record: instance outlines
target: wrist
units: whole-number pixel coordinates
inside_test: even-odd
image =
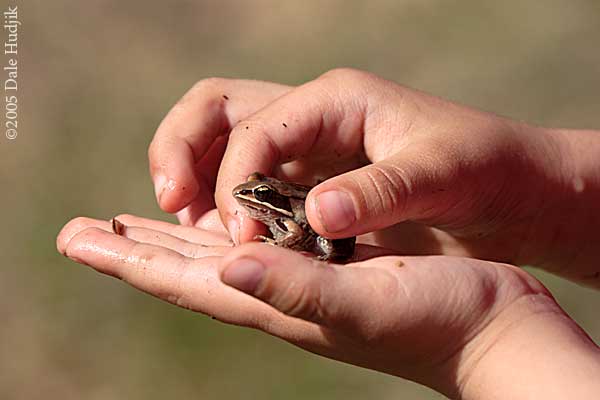
[[[457,389],[456,398],[465,399],[500,399],[531,398],[560,399],[567,398],[590,399],[595,398],[600,391],[600,350],[578,325],[565,314],[549,295],[537,294],[522,296],[502,312],[478,335],[466,346],[459,356],[456,385]]]

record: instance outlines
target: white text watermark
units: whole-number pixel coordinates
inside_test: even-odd
[[[18,6],[10,6],[3,12],[4,50],[5,61],[3,68],[4,75],[3,80],[4,94],[5,102],[4,117],[5,135],[7,139],[12,140],[16,139],[18,135],[18,38],[18,33],[21,23],[18,17]]]

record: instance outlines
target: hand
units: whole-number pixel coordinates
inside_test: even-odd
[[[262,82],[212,79],[198,83],[163,121],[150,148],[150,164],[162,209],[177,212],[181,222],[194,225],[204,211],[214,206],[213,194],[224,222],[236,242],[247,242],[257,233],[257,222],[247,219],[231,195],[231,189],[257,170],[280,178],[307,183],[330,177],[309,193],[306,210],[310,224],[321,235],[334,238],[370,233],[360,238],[362,242],[390,248],[404,254],[445,254],[540,266],[567,277],[593,285],[600,285],[600,276],[593,249],[600,243],[593,233],[600,217],[590,212],[599,197],[600,179],[592,161],[585,169],[574,162],[595,147],[575,134],[533,127],[450,103],[357,70],[335,70],[296,89]],[[582,196],[580,188],[586,187],[586,196]]]
[[[287,86],[266,82],[212,78],[198,82],[172,109],[164,119],[158,129],[149,149],[150,170],[154,183],[157,199],[162,209],[168,212],[176,212],[180,222],[185,225],[197,225],[204,213],[215,208],[214,195],[217,172],[226,147],[229,132],[241,120],[246,118],[291,89]]]
[[[308,350],[328,357],[421,382],[453,398],[539,398],[543,394],[552,394],[553,398],[595,398],[594,376],[600,369],[598,350],[579,328],[563,313],[543,286],[522,270],[512,266],[455,257],[379,257],[342,266],[322,263],[288,250],[255,243],[233,247],[214,210],[197,221],[198,229],[124,215],[117,218],[127,226],[123,236],[112,234],[109,222],[84,218],[75,219],[66,225],[56,240],[60,252],[103,273],[122,279],[133,286],[179,306],[203,313],[225,322],[259,329]]]

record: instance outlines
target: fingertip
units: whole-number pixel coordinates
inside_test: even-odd
[[[307,259],[303,256],[290,250],[263,243],[254,242],[242,244],[236,247],[226,254],[221,261],[220,271],[220,278],[224,283],[244,292],[253,295],[263,279],[263,276],[272,268],[281,268],[288,265],[299,266]]]
[[[217,203],[218,210],[224,225],[229,233],[235,245],[237,245],[253,241],[256,235],[266,233],[266,226],[262,223],[250,218],[245,210],[241,208],[235,199],[230,194],[226,197],[221,197],[221,201]],[[227,191],[231,194],[231,189]],[[217,198],[219,197],[217,192]]]
[[[311,226],[318,234],[331,238],[339,238],[347,236],[348,231],[353,228],[357,220],[357,208],[352,197],[347,191],[341,190],[334,185],[320,190],[314,190],[310,192],[305,205],[307,217]]]
[[[177,212],[190,203],[197,196],[199,189],[199,183],[196,176],[196,168],[194,155],[190,146],[183,138],[168,139],[155,139],[150,146],[149,153],[150,171],[158,204],[163,211],[170,213]]]
[[[246,244],[238,247],[223,258],[222,262],[220,278],[222,282],[250,295],[268,304],[287,315],[318,323],[322,323],[322,317],[328,313],[322,313],[321,304],[331,304],[327,299],[321,297],[327,290],[335,290],[336,271],[334,267],[307,257],[294,251],[265,244]]]
[[[80,232],[90,227],[93,220],[89,218],[85,217],[76,217],[71,220],[64,225],[61,229],[57,236],[56,241],[56,246],[59,253],[66,255],[66,251],[69,244],[72,239]]]
[[[164,211],[170,213],[174,213],[179,211],[191,203],[193,199],[195,199],[199,191],[199,185],[195,178],[187,176],[182,176],[178,179],[164,177],[163,175],[159,175],[155,183],[155,190],[160,208]]]
[[[162,194],[166,188],[168,183],[168,179],[166,177],[163,173],[157,173],[153,178],[154,187],[156,199],[160,205]]]
[[[318,194],[315,187],[309,193],[306,199],[305,204],[305,211],[309,224],[314,231],[318,234],[323,236],[327,236],[327,232],[321,221],[316,202],[316,195]]]
[[[70,220],[69,222],[63,226],[57,235],[56,240],[56,245],[57,251],[63,255],[65,255],[66,248],[70,240],[70,236],[68,232],[68,227],[71,222]]]
[[[56,248],[57,250],[60,254],[65,255],[66,248],[70,239],[66,233],[65,231],[65,227],[63,227],[58,234],[55,241]]]
[[[111,234],[97,227],[89,226],[79,231],[75,232],[65,247],[63,254],[75,262],[86,265],[90,265],[86,258],[91,253],[100,249],[99,243],[105,235],[111,235]]]
[[[239,221],[234,217],[230,216],[226,222],[227,229],[231,237],[231,238],[235,245],[239,245],[240,243],[240,236]]]
[[[258,259],[247,257],[238,258],[227,264],[221,274],[221,278],[222,282],[239,290],[249,294],[253,294],[262,281],[265,270],[265,266]]]

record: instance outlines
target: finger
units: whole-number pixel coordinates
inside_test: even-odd
[[[200,160],[195,163],[194,168],[195,178],[199,185],[198,190],[194,198],[183,208],[176,213],[177,217],[181,224],[191,226],[196,226],[198,221],[206,211],[217,208],[214,201],[214,189],[217,172],[227,144],[227,136],[220,136],[215,138],[213,143]]]
[[[97,228],[87,228],[75,235],[67,245],[65,252],[67,256],[77,262],[90,266],[99,272],[119,278],[136,288],[179,306],[208,314],[228,322],[241,324],[247,326],[257,325],[258,318],[267,321],[275,319],[274,313],[259,307],[247,301],[236,302],[236,296],[233,290],[222,285],[217,276],[217,262],[220,257],[205,257],[201,262],[185,257],[174,251],[158,246],[140,243],[125,237],[112,234]],[[245,316],[237,311],[243,312],[253,311]]]
[[[258,112],[239,123],[231,132],[228,145],[219,172],[215,193],[217,206],[223,220],[234,238],[236,234],[234,230],[239,228],[239,238],[241,242],[249,240],[254,236],[256,225],[250,221],[251,229],[246,229],[246,221],[237,216],[238,207],[231,195],[232,188],[246,180],[247,176],[257,171],[269,174],[277,165],[308,155],[352,155],[362,151],[362,137],[366,112],[366,103],[363,96],[370,87],[356,77],[364,77],[368,75],[354,71],[352,79],[344,79],[343,74],[327,74],[320,78],[292,90],[269,104]]]
[[[231,248],[231,242],[225,239],[221,239],[218,245],[214,243],[210,245],[190,242],[162,231],[135,226],[123,224],[122,221],[117,219],[123,226],[122,231],[120,235],[141,243],[159,246],[175,251],[187,257],[196,258],[224,255]],[[62,230],[58,236],[57,245],[59,252],[65,254],[68,244],[74,236],[86,229],[93,228],[100,229],[109,233],[114,233],[111,222],[106,221],[80,217],[69,222]],[[218,240],[212,239],[213,243]],[[206,238],[204,241],[209,242]]]
[[[120,278],[134,287],[181,307],[203,313],[224,322],[259,329],[313,352],[331,357],[343,358],[331,343],[342,343],[347,340],[342,336],[325,328],[309,322],[287,316],[262,302],[223,284],[219,278],[219,257],[207,257],[200,260],[194,260],[158,246],[138,243],[128,238],[108,233],[98,228],[87,228],[77,233],[68,244],[65,253],[75,261],[90,266],[99,272]]]
[[[190,242],[210,246],[230,246],[232,243],[228,234],[218,219],[218,215],[216,211],[205,214],[201,221],[200,226],[196,227],[185,226],[136,216],[128,214],[122,214],[114,217],[128,226],[136,226],[163,232]]]
[[[161,123],[149,148],[150,173],[153,179],[158,200],[162,209],[168,212],[175,212],[187,205],[201,192],[210,192],[207,187],[214,178],[219,163],[213,160],[211,173],[204,175],[209,181],[198,180],[196,173],[196,163],[203,159],[218,136],[225,134],[241,119],[254,112],[265,104],[289,90],[286,86],[263,82],[212,78],[200,81],[174,106]]]
[[[175,251],[186,257],[193,258],[200,258],[212,256],[222,256],[229,252],[231,245],[225,246],[208,245],[193,243],[187,241],[165,233],[158,231],[133,226],[131,227],[126,227],[122,235],[140,243],[157,246]]]
[[[215,207],[214,209],[204,213],[200,218],[196,220],[195,226],[200,229],[215,233],[222,234],[226,236],[230,242],[230,236],[228,232],[223,225],[219,215],[218,211]]]
[[[329,179],[311,190],[306,202],[306,213],[311,225],[319,234],[333,238],[349,237],[384,228],[407,220],[422,221],[441,216],[460,202],[466,201],[460,183],[460,158],[454,155],[451,149],[447,148],[443,150],[425,141],[408,146],[399,153],[384,160]],[[438,218],[435,223],[443,224],[445,220]]]
[[[389,290],[398,283],[393,276],[380,268],[356,268],[351,265],[343,266],[319,262],[291,251],[262,244],[246,244],[235,249],[223,258],[221,280],[227,284],[264,301],[287,315],[316,323],[331,328],[363,335],[370,326],[370,316],[383,312],[379,308],[386,304],[387,295],[401,293]]]
[[[127,226],[136,226],[166,233],[175,237],[194,243],[212,246],[231,246],[231,241],[226,233],[220,232],[216,232],[190,227],[173,224],[167,222],[149,219],[127,214],[122,214],[114,217]],[[58,236],[57,247],[60,249],[65,247],[67,242],[77,233],[86,228],[94,226],[112,232],[111,222],[107,221],[84,217],[77,217],[67,223]]]

